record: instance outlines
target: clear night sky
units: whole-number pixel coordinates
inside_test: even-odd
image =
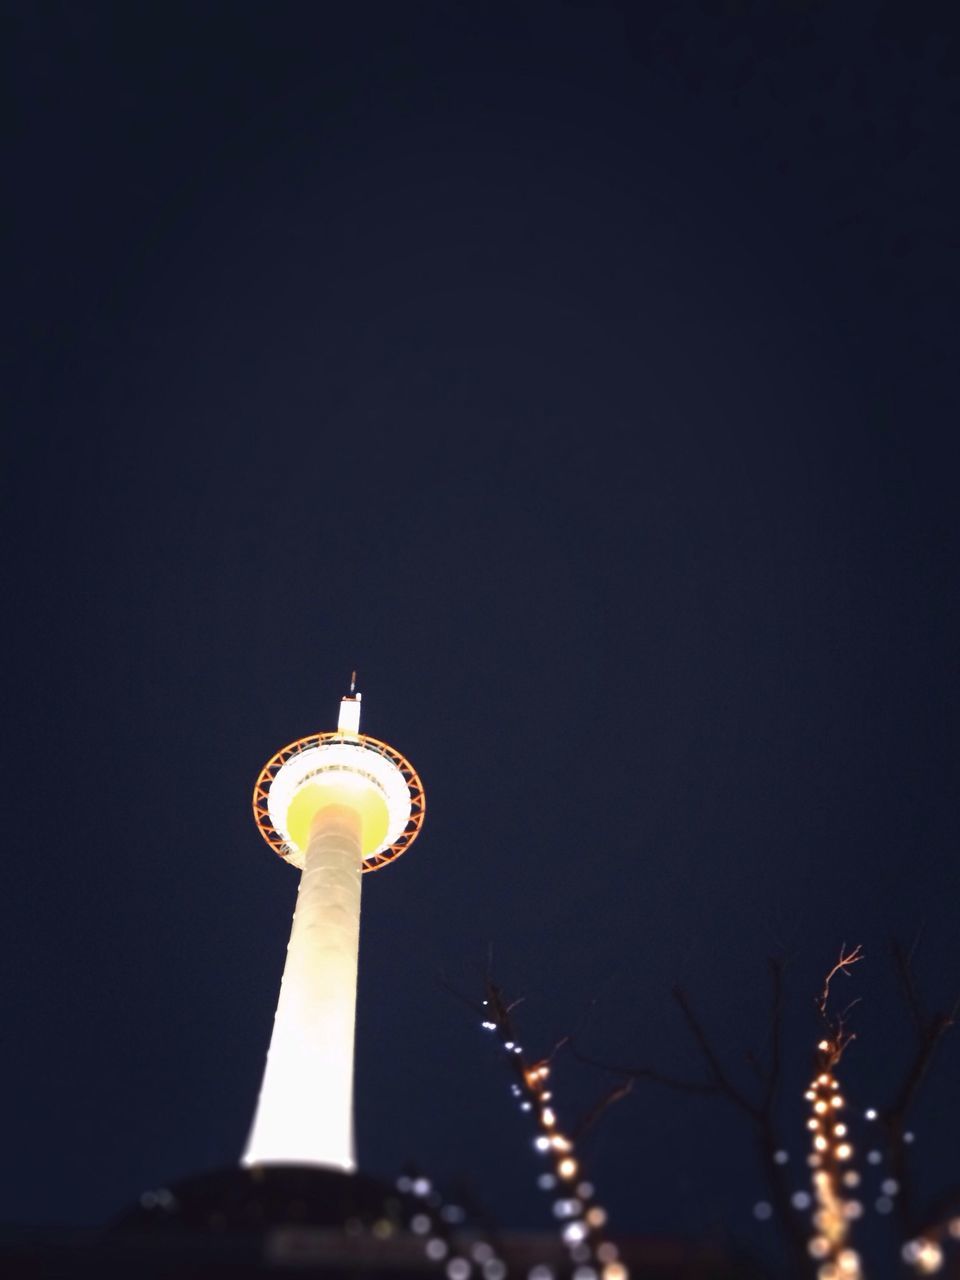
[[[260,765],[288,740],[331,726],[351,668],[359,669],[368,731],[404,751],[425,779],[428,819],[411,855],[365,881],[358,1047],[358,1148],[369,1172],[391,1174],[408,1158],[450,1185],[461,1177],[504,1223],[547,1225],[536,1159],[492,1045],[440,978],[478,996],[488,944],[531,1047],[576,1030],[586,1051],[696,1077],[702,1068],[669,995],[682,980],[735,1071],[766,1032],[766,956],[790,956],[784,1130],[803,1186],[802,1090],[816,1029],[811,996],[843,940],[868,950],[849,993],[863,996],[845,1081],[858,1106],[884,1103],[900,1075],[912,1035],[886,952],[893,934],[912,942],[931,1006],[958,990],[956,204],[953,190],[960,52],[944,6],[853,3],[215,4],[6,3],[11,105],[6,178],[12,217],[13,419],[3,471],[7,631],[2,1217],[9,1222],[100,1222],[151,1185],[238,1159],[260,1082],[297,882],[255,832],[249,794]],[[750,1211],[764,1193],[748,1135],[732,1110],[642,1085],[610,1114],[586,1154],[617,1229],[766,1237]],[[917,1165],[930,1192],[959,1182],[956,1032],[915,1115]],[[557,1102],[575,1115],[606,1086],[601,1074],[560,1063]]]

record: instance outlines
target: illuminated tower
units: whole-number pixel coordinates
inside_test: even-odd
[[[361,886],[361,873],[380,869],[405,851],[420,832],[425,810],[423,786],[410,764],[390,746],[359,732],[361,696],[353,680],[349,695],[342,699],[337,730],[302,738],[279,751],[263,768],[254,787],[253,812],[260,832],[275,852],[302,871],[276,1014],[260,1095],[243,1163],[311,1164],[353,1171],[355,1167],[352,1094]]]

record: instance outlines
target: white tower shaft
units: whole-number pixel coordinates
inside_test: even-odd
[[[269,1052],[259,1100],[243,1163],[313,1164],[351,1171],[355,1169],[352,1104],[355,1024],[361,891],[361,818],[349,804],[324,807],[314,818],[306,851]]]

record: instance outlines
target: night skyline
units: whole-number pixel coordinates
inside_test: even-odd
[[[364,884],[356,1088],[360,1167],[389,1178],[407,1162],[471,1191],[507,1226],[549,1225],[530,1133],[476,1019],[443,985],[480,997],[488,953],[532,1047],[574,1032],[585,1053],[686,1076],[700,1067],[669,994],[679,981],[732,1064],[764,1039],[767,956],[789,958],[783,1117],[800,1185],[815,995],[841,944],[863,943],[856,1040],[845,1065],[852,1106],[881,1104],[909,1056],[911,1028],[888,956],[891,938],[913,945],[925,1000],[940,1009],[958,994],[957,695],[956,197],[950,175],[956,136],[957,41],[946,8],[889,4],[418,5],[416,9],[233,5],[7,5],[12,91],[13,423],[3,475],[9,609],[5,740],[21,829],[8,835],[5,1222],[100,1222],[165,1180],[238,1162],[263,1066],[297,878],[265,850],[249,814],[256,771],[281,742],[332,728],[351,670],[358,670],[367,731],[414,760],[430,800],[422,835],[399,873]],[[773,1232],[752,1217],[766,1190],[736,1113],[640,1084],[592,1134],[586,1159],[616,1231],[729,1236],[765,1252]],[[921,1193],[957,1186],[956,1041],[947,1036],[914,1120]],[[570,1059],[558,1064],[558,1105],[584,1111],[610,1081]]]

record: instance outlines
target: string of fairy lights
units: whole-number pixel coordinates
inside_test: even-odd
[[[812,1257],[822,1263],[817,1275],[851,1277],[861,1274],[862,1262],[854,1263],[850,1241],[853,1222],[865,1216],[867,1206],[862,1174],[852,1165],[854,1153],[844,1115],[845,1101],[833,1071],[828,1069],[817,1074],[804,1095],[811,1112],[807,1124],[813,1142],[809,1160],[814,1191],[796,1190],[790,1197],[793,1208],[802,1211],[814,1207],[809,1248]],[[953,1211],[901,1246],[901,1260],[918,1275],[934,1275],[944,1267],[950,1248],[960,1248],[960,1214]],[[900,1188],[896,1179],[883,1173],[884,1155],[876,1144],[866,1150],[865,1163],[878,1172],[880,1179],[872,1207],[880,1217],[891,1214]],[[774,1211],[769,1201],[761,1200],[754,1205],[754,1216],[761,1221],[771,1221]],[[870,1107],[862,1115],[867,1122],[878,1122],[879,1112]],[[789,1162],[789,1152],[778,1150],[774,1158],[779,1165]],[[911,1146],[916,1136],[908,1130],[902,1137]],[[818,1110],[817,1103],[827,1104]]]
[[[812,1217],[813,1230],[808,1245],[810,1255],[818,1263],[817,1280],[860,1280],[862,1273],[860,1254],[850,1245],[851,1222],[863,1214],[862,1202],[849,1193],[859,1187],[860,1175],[851,1165],[853,1150],[844,1113],[846,1103],[833,1069],[839,1055],[837,1043],[824,1039],[818,1045],[820,1069],[804,1095],[811,1107],[807,1127],[811,1135],[811,1151],[807,1159],[811,1174],[814,1209]]]
[[[422,1175],[404,1174],[396,1179],[396,1189],[410,1199],[410,1212],[407,1227],[411,1234],[422,1238],[426,1259],[443,1266],[447,1280],[504,1280],[509,1271],[495,1244],[490,1239],[466,1237],[461,1229],[467,1215],[460,1205],[446,1201],[430,1179]]]
[[[538,1187],[554,1197],[552,1207],[572,1265],[572,1280],[629,1280],[629,1271],[620,1259],[618,1248],[606,1235],[607,1212],[597,1200],[593,1184],[583,1178],[573,1139],[560,1129],[550,1084],[551,1065],[548,1059],[529,1062],[501,1010],[488,999],[483,1001],[485,1012],[481,1027],[496,1035],[514,1079],[510,1088],[522,1112],[529,1114],[535,1126],[534,1147],[550,1166],[537,1176]],[[530,1280],[540,1280],[545,1268],[533,1268]]]

